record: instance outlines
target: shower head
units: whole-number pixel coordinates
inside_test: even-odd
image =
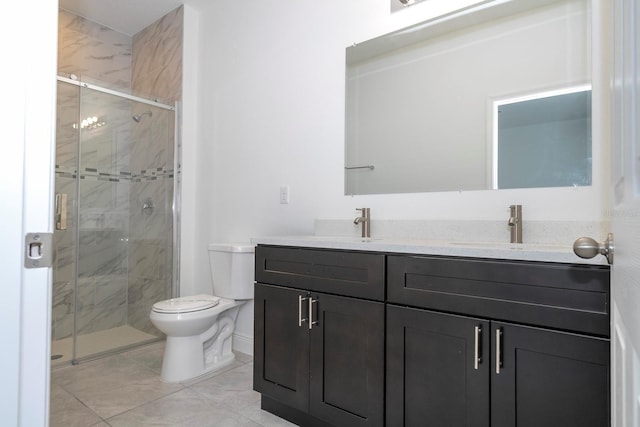
[[[143,116],[147,115],[152,116],[152,112],[150,111],[144,111],[146,112],[132,116],[132,119],[137,123],[139,123],[141,120]]]

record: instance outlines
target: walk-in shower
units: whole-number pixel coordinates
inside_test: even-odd
[[[171,297],[175,292],[173,263],[177,253],[174,249],[174,197],[176,129],[176,112],[174,107],[76,80],[58,77],[56,165],[56,218],[52,323],[52,362],[56,364],[80,361],[158,339],[162,336],[148,320],[152,303]]]

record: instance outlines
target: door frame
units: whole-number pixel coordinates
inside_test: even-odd
[[[0,269],[3,273],[3,305],[0,311],[0,319],[5,333],[3,350],[0,354],[0,363],[3,367],[3,380],[0,384],[0,417],[6,425],[48,426],[49,409],[51,282],[51,268],[25,269],[23,260],[25,235],[29,232],[52,232],[54,169],[58,1],[33,0],[26,2],[14,1],[7,4],[6,16],[12,16],[0,27],[5,57],[12,58],[13,67],[6,67],[0,71],[4,99],[2,112],[3,118],[3,179],[0,185],[3,213],[0,223],[0,238],[4,244],[0,249]]]

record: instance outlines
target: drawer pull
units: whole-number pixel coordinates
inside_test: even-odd
[[[309,330],[313,329],[313,325],[318,324],[318,321],[313,321],[313,304],[318,302],[318,300],[314,300],[312,296],[309,296],[308,300],[309,320]]]
[[[307,297],[302,297],[304,296],[300,295],[298,297],[298,326],[301,327],[303,322],[307,321],[307,319],[306,318],[302,318],[302,305],[303,301],[307,300]]]
[[[474,370],[478,370],[479,366],[479,362],[480,364],[482,362],[481,357],[480,340],[481,338],[482,329],[480,325],[476,325],[475,327],[474,340]]]
[[[500,374],[500,370],[502,366],[501,342],[502,336],[502,328],[497,328],[496,331],[496,371],[495,369],[496,374]]]

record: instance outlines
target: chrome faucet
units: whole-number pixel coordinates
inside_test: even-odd
[[[522,243],[522,205],[509,205],[510,213],[510,217],[508,221],[508,225],[510,228],[510,243]]]
[[[355,210],[361,211],[362,215],[354,219],[354,224],[362,224],[362,238],[371,238],[370,229],[370,208],[358,208]]]

